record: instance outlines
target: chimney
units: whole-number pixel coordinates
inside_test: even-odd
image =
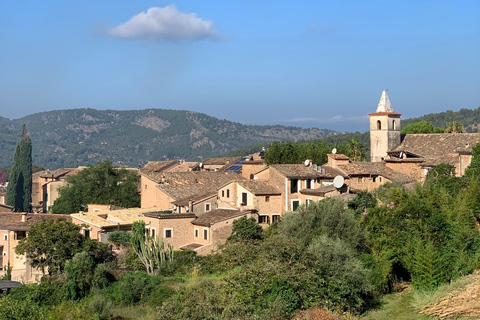
[[[193,213],[193,202],[194,201],[190,200],[188,205],[189,209],[189,212],[192,213]]]
[[[26,217],[27,213],[22,213],[21,222],[26,222]]]

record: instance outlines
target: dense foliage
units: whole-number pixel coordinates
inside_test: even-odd
[[[110,161],[106,160],[94,166],[90,165],[75,175],[67,176],[67,185],[59,189],[59,197],[54,203],[51,209],[51,213],[57,213],[68,214],[82,211],[86,211],[88,204],[101,204],[112,205],[125,208],[136,207],[140,207],[140,196],[138,190],[140,179],[138,173],[122,168],[115,168]]]
[[[423,134],[440,133],[444,133],[444,129],[443,129],[439,127],[433,127],[433,123],[429,122],[423,120],[418,122],[412,123],[403,127],[401,131],[401,134]]]
[[[463,177],[456,177],[454,167],[443,163],[429,171],[424,184],[408,189],[399,184],[385,184],[373,192],[361,192],[347,204],[340,200],[331,198],[301,206],[294,212],[289,212],[264,231],[252,219],[242,218],[234,222],[232,236],[218,252],[200,258],[192,251],[172,252],[172,258],[156,265],[159,272],[148,274],[132,248],[149,239],[143,224],[136,224],[132,236],[122,232],[111,233],[110,240],[125,250],[127,258],[122,260],[119,253],[116,260],[104,265],[101,250],[86,249],[86,241],[64,260],[64,269],[58,268],[59,276],[45,278],[40,285],[26,286],[13,290],[9,296],[0,299],[0,315],[5,315],[11,319],[28,319],[30,313],[39,319],[71,318],[86,319],[290,319],[296,310],[320,307],[339,312],[361,313],[376,305],[381,294],[389,292],[400,281],[410,281],[415,290],[432,290],[441,284],[470,273],[480,267],[480,238],[476,225],[480,218],[480,178],[476,171]],[[132,270],[125,273],[126,265]]]
[[[44,272],[51,274],[62,273],[65,267],[66,261],[74,257],[75,254],[83,251],[87,252],[90,256],[98,262],[108,260],[111,258],[108,246],[99,242],[89,239],[85,239],[80,233],[80,226],[72,223],[63,218],[56,219],[45,219],[31,227],[28,232],[28,237],[22,239],[17,246],[15,250],[16,254],[26,255],[29,260],[32,267],[38,267]]]
[[[6,204],[13,207],[14,211],[27,212],[31,211],[32,176],[32,145],[30,137],[24,124],[20,143],[15,150],[15,153],[12,168],[9,173],[9,184],[7,189]]]
[[[321,165],[327,162],[327,154],[332,153],[333,148],[336,148],[338,153],[345,154],[355,161],[359,161],[366,160],[367,154],[365,147],[358,139],[353,139],[349,141],[337,144],[328,144],[322,141],[310,142],[294,142],[290,141],[282,142],[272,142],[269,146],[265,153],[265,162],[268,164],[289,164],[302,163],[307,159],[311,159],[316,165]]]

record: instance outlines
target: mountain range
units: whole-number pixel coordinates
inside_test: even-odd
[[[137,166],[145,164],[148,160],[160,160],[180,158],[194,160],[221,155],[232,150],[251,145],[265,143],[276,140],[305,140],[316,139],[338,134],[334,130],[313,128],[309,129],[277,125],[271,126],[260,126],[246,125],[216,118],[202,113],[187,111],[156,109],[123,111],[86,109],[61,110],[37,113],[15,120],[0,117],[0,167],[11,167],[15,148],[20,139],[22,124],[26,124],[32,140],[33,150],[33,163],[52,170],[61,167],[76,167],[80,165],[94,164],[108,158],[116,165]]]
[[[223,120],[198,112],[158,109],[121,111],[84,108],[43,112],[12,120],[0,116],[0,167],[11,167],[15,148],[19,142],[24,122],[32,139],[34,163],[44,168],[76,167],[80,165],[94,164],[105,159],[110,159],[114,164],[134,167],[144,165],[147,161],[183,158],[194,161],[225,154],[233,155],[256,151],[270,141],[301,140],[315,140],[320,139],[332,144],[347,141],[354,138],[359,140],[369,149],[369,133],[340,133],[330,129],[306,128],[276,125],[272,126],[249,125]],[[402,127],[423,120],[431,122],[434,126],[444,128],[448,122],[455,121],[462,123],[467,132],[478,132],[480,128],[480,107],[476,109],[462,109],[455,112],[450,110],[409,119],[402,119]]]

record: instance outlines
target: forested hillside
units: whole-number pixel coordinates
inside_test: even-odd
[[[142,165],[150,160],[173,159],[177,157],[192,160],[219,155],[235,149],[255,144],[278,140],[314,139],[336,134],[333,130],[313,128],[309,129],[281,126],[252,126],[219,119],[197,112],[156,109],[124,111],[84,109],[74,109],[39,113],[13,120],[0,117],[0,167],[10,167],[13,159],[14,149],[20,138],[22,123],[26,124],[32,139],[34,163],[49,169],[64,167],[76,167],[80,165],[93,164],[105,159],[110,159],[114,164],[132,166]]]
[[[438,127],[445,128],[447,123],[454,121],[457,121],[463,124],[465,131],[471,133],[475,133],[479,131],[480,127],[480,107],[472,110],[463,108],[456,112],[449,110],[439,113],[433,113],[425,115],[421,117],[407,119],[402,121],[402,128],[410,124],[418,122],[423,121],[431,122],[434,127]]]

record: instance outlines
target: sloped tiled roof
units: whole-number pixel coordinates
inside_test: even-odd
[[[161,172],[168,168],[178,163],[174,160],[169,160],[171,161],[148,161],[148,162],[141,170],[142,173],[144,171]]]
[[[76,168],[61,168],[51,171],[47,170],[43,171],[38,175],[43,178],[50,178],[57,179],[67,174],[71,171],[75,169]]]
[[[348,177],[347,176],[343,171],[339,170],[326,165],[321,167],[324,171],[324,173],[320,173],[322,179],[323,178],[332,178],[332,179],[339,175],[344,177]]]
[[[162,179],[165,181],[157,186],[158,188],[173,198],[178,200],[193,196],[197,194],[215,193],[218,187],[231,181],[244,180],[246,179],[232,172],[180,172],[176,173],[172,172],[163,173]]]
[[[242,216],[247,214],[250,212],[237,210],[221,209],[216,209],[202,214],[192,221],[192,224],[210,227],[212,225],[219,222],[233,218]]]
[[[282,175],[288,178],[293,178],[304,179],[321,177],[321,174],[309,166],[305,166],[304,164],[276,164],[269,166],[278,172]]]
[[[69,215],[55,214],[26,214],[26,221],[22,223],[22,213],[0,213],[0,230],[26,231],[33,225],[40,222],[44,219],[52,219],[63,218],[71,222],[71,218]]]
[[[336,191],[337,189],[332,185],[323,185],[319,187],[314,189],[303,189],[299,192],[302,194],[309,195],[324,196],[326,193]]]
[[[189,205],[190,200],[194,203],[214,197],[218,196],[216,191],[209,191],[207,192],[200,192],[190,196],[174,201],[173,204],[179,206],[185,206]]]
[[[370,173],[369,171],[365,170],[365,168],[360,165],[359,166],[359,162],[350,162],[347,164],[337,165],[338,169],[339,169],[349,176],[356,175],[369,175]]]
[[[217,158],[211,158],[205,159],[202,161],[203,165],[221,165],[225,166],[226,165],[230,165],[236,162],[242,158],[243,157],[221,157]]]
[[[413,180],[408,176],[397,171],[395,171],[385,166],[385,164],[380,162],[356,162],[355,164],[363,168],[367,172],[371,175],[380,175],[392,181],[398,182],[404,184],[413,182]]]
[[[473,147],[480,142],[480,134],[476,133],[448,133],[444,134],[406,134],[400,145],[389,151],[387,153],[408,152],[419,155],[424,158],[440,158],[452,153],[471,153]]]
[[[238,181],[239,184],[240,185],[255,195],[280,195],[281,193],[277,188],[265,182],[256,180],[242,180]]]

